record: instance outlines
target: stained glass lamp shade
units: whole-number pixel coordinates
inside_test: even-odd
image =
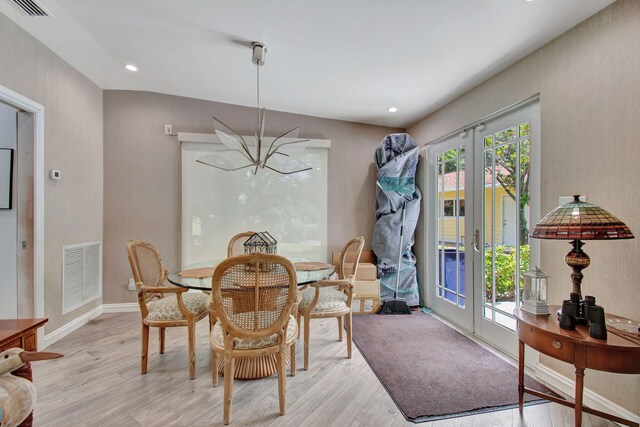
[[[582,270],[590,265],[590,257],[581,249],[584,244],[581,240],[599,240],[630,239],[635,238],[628,226],[607,211],[593,204],[584,202],[579,199],[580,195],[574,195],[574,200],[558,207],[548,214],[536,225],[531,234],[531,238],[546,239],[571,240],[572,248],[565,257],[565,263],[573,270],[571,275],[573,286],[573,292],[581,295]]]

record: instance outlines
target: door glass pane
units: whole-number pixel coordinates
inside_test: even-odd
[[[515,320],[512,313],[519,304],[522,287],[521,273],[529,268],[529,215],[530,127],[530,122],[518,124],[485,137],[484,152],[484,166],[485,188],[483,193],[484,227],[484,308],[483,312],[486,319],[515,331]],[[493,141],[493,144],[486,144],[487,140]]]
[[[460,307],[465,308],[464,266],[465,262],[464,243],[464,196],[465,174],[465,154],[464,147],[459,147],[442,152],[437,155],[438,172],[437,189],[438,212],[437,218],[438,273],[436,296]]]

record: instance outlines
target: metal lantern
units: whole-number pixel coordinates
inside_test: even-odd
[[[522,310],[523,310],[536,315],[549,315],[548,292],[548,275],[541,270],[536,265],[535,270],[523,273],[524,287],[523,293]]]
[[[277,242],[267,231],[255,233],[244,242],[244,250],[245,254],[258,253],[277,254]]]
[[[244,242],[244,250],[245,254],[261,253],[270,254],[277,254],[277,242],[267,231],[255,233]],[[269,263],[265,263],[261,262],[258,269],[262,272],[270,272],[273,266]],[[251,265],[247,265],[247,271],[253,271],[256,269]]]

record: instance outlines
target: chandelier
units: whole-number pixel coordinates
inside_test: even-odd
[[[195,161],[199,163],[226,171],[235,171],[250,168],[255,176],[259,169],[268,169],[286,175],[312,170],[310,166],[305,165],[300,169],[300,163],[290,158],[303,151],[309,144],[310,140],[306,139],[298,139],[300,127],[295,128],[275,138],[269,143],[264,140],[266,108],[260,108],[260,68],[264,63],[267,47],[262,43],[254,41],[251,45],[252,51],[252,61],[256,66],[257,88],[257,130],[255,134],[255,147],[250,147],[246,140],[235,131],[217,118],[213,117],[215,133],[226,148],[217,151]],[[286,170],[275,167],[274,161]]]

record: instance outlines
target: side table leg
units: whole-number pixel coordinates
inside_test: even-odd
[[[518,373],[518,382],[519,404],[519,411],[521,417],[523,414],[524,392],[524,379],[525,345],[522,340],[519,340],[519,347],[518,368],[519,366]]]
[[[585,368],[576,367],[575,375],[576,379],[575,400],[575,427],[581,427],[582,423],[583,391],[584,374]]]

